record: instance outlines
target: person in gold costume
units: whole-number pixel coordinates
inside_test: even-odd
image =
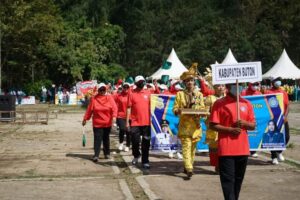
[[[197,75],[197,64],[195,63],[188,71],[183,73],[180,78],[184,82],[186,89],[177,93],[176,96],[173,109],[174,114],[179,116],[178,136],[181,141],[182,147],[184,170],[189,179],[193,174],[193,166],[195,155],[197,142],[202,138],[202,132],[200,124],[200,115],[196,114],[186,114],[182,113],[183,109],[189,109],[200,110],[205,109],[204,103],[203,94],[196,89],[195,88],[195,78]]]
[[[218,132],[217,132],[213,130],[209,129],[206,132],[206,143],[208,144],[209,148],[210,165],[215,167],[215,170],[218,174],[219,169],[218,164],[218,141],[217,143],[218,137]],[[207,96],[205,100],[205,105],[209,108],[210,112],[213,105],[216,100],[221,98],[225,96],[225,85],[221,84],[219,85],[214,85],[213,87],[215,91],[215,95],[211,95]]]

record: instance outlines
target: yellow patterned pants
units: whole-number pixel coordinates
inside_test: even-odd
[[[196,146],[198,141],[193,140],[192,138],[187,137],[185,138],[180,138],[182,146],[182,150],[184,166],[187,171],[192,171],[193,169],[194,157],[195,159]]]

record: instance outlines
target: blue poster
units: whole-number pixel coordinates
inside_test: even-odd
[[[253,106],[256,122],[256,129],[253,131],[248,131],[250,147],[250,149],[258,151],[263,150],[285,150],[284,118],[284,114],[283,98],[282,94],[276,94],[272,95],[245,96],[244,98],[250,101]],[[151,95],[151,150],[167,152],[174,150],[175,151],[181,148],[180,141],[177,137],[179,118],[175,116],[172,110],[175,99],[175,95]],[[202,128],[202,137],[197,146],[197,151],[202,152],[208,152],[208,146],[205,142],[206,127],[205,123],[205,119],[201,119],[199,122]]]

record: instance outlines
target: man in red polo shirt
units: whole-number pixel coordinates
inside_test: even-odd
[[[149,161],[149,152],[151,135],[150,132],[150,95],[151,95],[150,91],[144,88],[145,84],[146,84],[145,80],[143,76],[137,76],[135,79],[136,88],[129,94],[128,99],[126,119],[126,127],[131,130],[132,136],[132,151],[134,158],[132,161],[132,165],[136,165],[140,156],[142,154],[142,162],[143,168],[148,169],[150,168]],[[140,145],[140,136],[142,136],[142,143],[141,145],[142,153],[140,153],[139,149]],[[131,126],[129,123],[129,119],[131,119]]]
[[[282,84],[282,78],[280,77],[276,77],[278,78],[274,78],[271,82],[272,84],[272,88],[269,90],[265,91],[265,94],[276,94],[280,93],[283,94],[284,113],[284,117],[285,133],[285,144],[287,145],[289,141],[290,137],[289,130],[288,118],[289,108],[289,100],[288,95],[284,90],[280,88]],[[271,154],[272,162],[274,165],[278,164],[278,160],[280,161],[284,161],[285,159],[283,155],[282,156],[282,151],[271,151]]]
[[[226,86],[228,93],[225,97],[216,101],[213,105],[210,117],[210,126],[213,130],[218,131],[218,152],[219,160],[220,180],[225,200],[238,200],[239,194],[246,169],[249,152],[249,144],[247,130],[255,130],[255,122],[253,109],[251,103],[247,100],[240,97],[239,100],[240,117],[238,120],[237,107],[237,97],[236,88],[236,84],[228,84]],[[242,87],[239,85],[239,92],[241,92]]]

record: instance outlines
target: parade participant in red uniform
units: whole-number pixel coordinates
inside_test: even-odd
[[[210,128],[218,132],[218,152],[219,160],[220,180],[225,200],[236,200],[238,199],[241,187],[246,169],[249,152],[249,144],[247,130],[255,130],[255,122],[253,109],[250,102],[240,97],[239,99],[240,117],[238,121],[237,110],[237,101],[236,96],[237,96],[235,84],[229,84],[225,86],[229,92],[225,97],[216,101],[213,106],[210,118]]]
[[[109,135],[111,130],[112,124],[114,124],[116,120],[117,114],[117,107],[114,100],[112,96],[106,93],[106,85],[100,82],[97,95],[91,98],[90,102],[83,119],[82,124],[84,127],[87,121],[92,117],[93,124],[94,140],[94,151],[93,162],[97,162],[99,157],[101,146],[102,141],[103,143],[103,149],[105,158],[108,159],[110,158],[110,144]]]
[[[248,88],[243,90],[241,93],[241,96],[247,96],[262,95],[262,93],[260,91],[260,83],[258,82],[254,82],[256,83],[248,83]],[[258,157],[257,153],[255,152],[257,151],[252,151],[250,152],[252,157]]]
[[[119,149],[120,151],[124,150],[126,152],[130,151],[129,150],[130,145],[131,141],[130,133],[126,130],[126,119],[127,105],[129,92],[130,88],[130,84],[125,82],[121,87],[122,87],[122,91],[116,95],[115,100],[116,103],[118,108],[117,120],[117,124],[119,128]],[[123,143],[124,141],[124,136],[126,133],[126,144],[125,148]]]
[[[206,84],[204,79],[202,77],[198,77],[200,81],[200,88],[203,95],[205,97],[209,95],[213,95],[215,94],[215,90],[209,88],[207,84]]]
[[[288,119],[289,107],[289,100],[288,95],[284,90],[280,88],[282,84],[281,82],[282,80],[281,76],[276,78],[275,78],[270,82],[272,83],[272,87],[271,89],[266,91],[265,94],[276,94],[280,93],[283,94],[284,113],[284,117],[285,133],[285,140],[286,146],[288,143],[290,138],[289,129]],[[276,165],[277,163],[278,165],[278,160],[280,161],[284,161],[285,159],[283,155],[282,156],[282,151],[271,151],[271,153],[272,163]]]
[[[145,84],[146,84],[145,80],[143,76],[137,76],[135,79],[135,83],[136,87],[130,94],[128,98],[128,102],[126,118],[126,128],[131,130],[132,136],[132,151],[134,158],[132,161],[132,165],[137,165],[140,154],[142,157],[142,162],[143,168],[148,169],[150,168],[149,159],[149,152],[151,135],[150,130],[150,91],[144,88]],[[142,152],[139,151],[140,145],[140,136],[142,136],[142,140],[141,147]],[[131,125],[128,123],[131,115]]]

